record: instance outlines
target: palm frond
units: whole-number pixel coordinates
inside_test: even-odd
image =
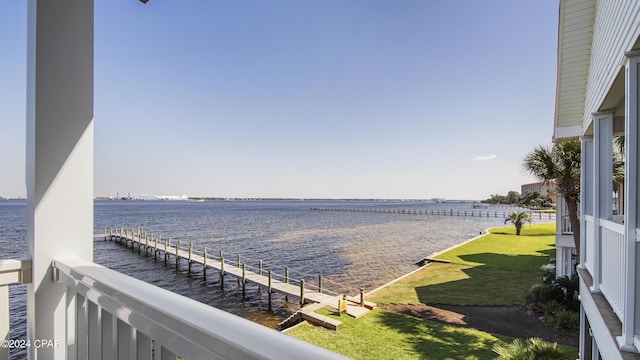
[[[552,150],[548,146],[538,145],[524,158],[522,166],[524,171],[537,178],[542,181],[549,181],[556,178],[556,168],[552,154]]]
[[[553,343],[547,342],[539,338],[529,338],[528,340],[516,339],[510,344],[503,345],[499,344],[495,345],[492,350],[498,355],[495,359],[500,360],[538,360],[536,359],[560,360],[575,359],[576,354],[573,354],[571,350],[559,347],[557,343]]]

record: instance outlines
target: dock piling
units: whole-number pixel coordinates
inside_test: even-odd
[[[289,283],[289,271],[288,267],[285,267],[285,281],[288,285]]]
[[[221,264],[220,269],[221,276],[225,275],[224,274],[224,254],[222,250],[220,250],[220,260]]]
[[[246,263],[243,263],[242,266],[242,286],[243,300],[245,297],[246,291]]]
[[[224,255],[222,250],[220,250],[220,280],[221,288],[224,288],[224,277],[225,273],[224,272]]]
[[[170,239],[170,237],[164,244],[164,254],[163,252],[164,258],[164,262],[166,266],[168,259],[168,257],[167,249]]]
[[[241,266],[241,257],[239,254],[237,257],[237,267],[240,268]],[[240,278],[237,279],[238,287],[240,284]]]
[[[207,260],[207,256],[206,245],[204,245],[203,254],[203,276],[206,282],[206,276]]]
[[[176,256],[175,263],[176,269],[180,268],[179,267],[179,250],[181,246],[181,240],[178,240],[177,245],[176,243],[175,254],[175,258]]]
[[[192,249],[193,245],[190,241],[189,247],[188,258],[188,274],[192,273],[191,272],[192,262]]]
[[[268,270],[268,306],[270,310],[272,307],[272,271],[270,270]]]

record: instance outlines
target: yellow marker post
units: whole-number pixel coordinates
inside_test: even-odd
[[[339,300],[338,311],[339,315],[343,314],[341,313],[347,311],[347,301],[345,300]]]

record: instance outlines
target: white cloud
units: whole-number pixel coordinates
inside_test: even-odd
[[[488,155],[480,155],[476,156],[471,160],[476,161],[486,161],[494,159],[497,157],[495,154],[490,154]]]

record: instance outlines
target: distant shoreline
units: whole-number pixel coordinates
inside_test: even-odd
[[[422,202],[433,203],[437,202],[450,203],[478,203],[482,200],[457,200],[453,199],[449,200],[436,201],[433,199],[412,199],[360,198],[300,198],[278,197],[209,197],[189,196],[189,200],[196,199],[201,199],[207,201],[363,201],[386,202]],[[139,197],[129,197],[112,198],[101,196],[103,197],[95,197],[94,200],[105,201],[159,201],[161,200],[149,199],[143,199]]]

